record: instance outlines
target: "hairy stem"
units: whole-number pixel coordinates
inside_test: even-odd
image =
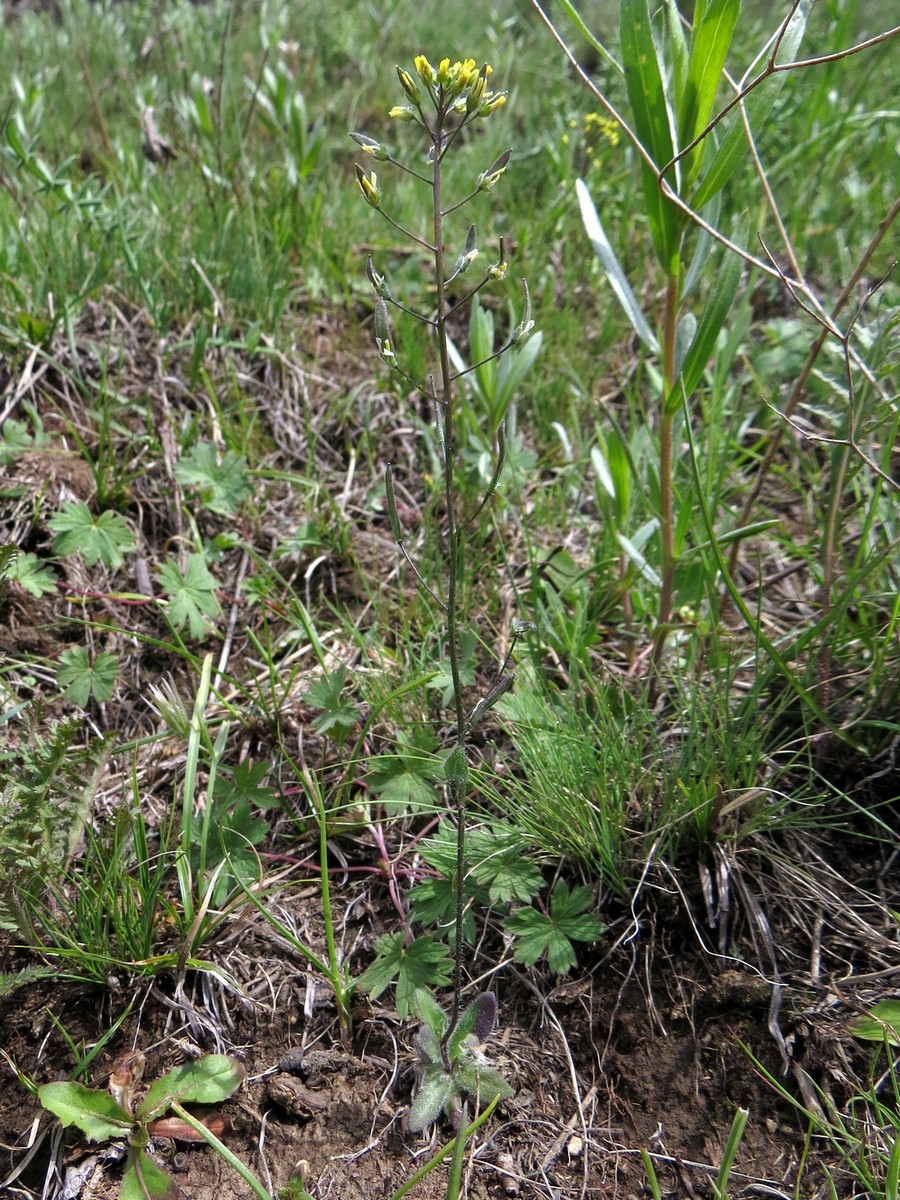
[[[448,346],[441,198],[442,134],[446,114],[442,103],[438,108],[434,131],[433,208],[434,255],[436,286],[436,329],[441,385],[439,401],[443,410],[444,442],[444,477],[447,535],[447,651],[453,688],[456,730],[456,748],[461,756],[465,753],[466,725],[462,691],[458,636],[458,594],[460,583],[460,555],[461,533],[456,514],[455,465],[455,439],[452,374]],[[446,1058],[446,1047],[458,1021],[462,980],[462,938],[464,887],[466,787],[464,773],[452,771],[449,780],[449,797],[457,823],[456,911],[452,1008],[448,1027],[442,1040],[442,1051]]]

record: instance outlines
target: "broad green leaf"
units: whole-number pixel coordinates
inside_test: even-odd
[[[161,588],[168,597],[168,615],[174,626],[179,629],[187,626],[190,636],[198,639],[210,632],[206,617],[214,618],[219,615],[219,606],[215,591],[216,583],[201,555],[192,553],[189,557],[184,573],[174,562],[167,562],[158,569],[158,576]]]
[[[493,1030],[497,1017],[497,1000],[494,992],[487,992],[479,995],[468,1005],[461,1015],[449,1041],[448,1050],[450,1061],[455,1062],[461,1054],[465,1040],[473,1035],[478,1042],[485,1042]]]
[[[855,1018],[850,1024],[849,1028],[853,1036],[865,1040],[883,1042],[886,1036],[891,1044],[900,1046],[900,999],[888,999],[877,1003],[870,1009],[869,1014]]]
[[[425,1024],[438,1041],[442,1038],[447,1029],[449,1021],[447,1016],[427,988],[416,987],[411,998],[410,1009],[414,1016]]]
[[[67,698],[81,707],[86,707],[92,697],[102,704],[110,699],[118,677],[119,665],[117,657],[105,652],[97,653],[92,663],[88,648],[81,646],[67,648],[60,656],[60,664],[57,675],[59,686],[64,689]]]
[[[456,888],[448,878],[427,878],[410,890],[409,897],[415,919],[421,925],[427,927],[437,927],[440,935],[445,938],[455,932]],[[471,898],[475,897],[478,908],[486,906],[489,901],[487,894],[475,888],[472,881],[467,879],[465,887],[466,904],[463,916],[463,939],[467,945],[472,945],[477,935]]]
[[[477,1094],[484,1105],[496,1097],[507,1098],[513,1094],[513,1090],[497,1069],[473,1064],[462,1067],[456,1074],[457,1088],[473,1096]]]
[[[740,0],[697,0],[691,38],[688,71],[684,94],[678,112],[678,140],[680,148],[686,146],[704,129],[710,118],[740,9]],[[686,193],[696,177],[703,155],[702,142],[682,162],[684,177],[682,195]]]
[[[87,505],[82,502],[67,502],[60,511],[48,520],[48,527],[58,535],[53,542],[54,552],[61,555],[80,554],[87,566],[93,566],[98,560],[113,571],[123,564],[125,553],[134,549],[136,542],[123,515],[110,511],[104,511],[94,518]]]
[[[492,415],[499,421],[509,405],[513,400],[521,385],[540,353],[543,342],[543,333],[537,330],[526,342],[507,351],[499,361],[499,384],[496,398],[491,407]]]
[[[133,1126],[133,1119],[107,1092],[90,1088],[75,1082],[49,1083],[38,1088],[38,1097],[41,1105],[59,1119],[64,1127],[76,1126],[93,1142],[125,1137]]]
[[[166,1111],[173,1102],[207,1104],[217,1104],[231,1096],[243,1080],[245,1070],[237,1060],[226,1055],[207,1055],[195,1061],[184,1064],[174,1069],[154,1082],[136,1113],[144,1123]]]
[[[331,673],[325,674],[312,682],[304,693],[304,698],[310,705],[321,710],[320,714],[313,720],[313,726],[317,733],[335,732],[343,735],[357,726],[359,719],[359,710],[353,702],[342,695],[346,678],[346,669],[341,665]]]
[[[674,156],[669,107],[659,61],[648,0],[620,0],[620,47],[625,73],[626,84],[636,134],[658,169],[662,169]],[[680,219],[677,209],[662,195],[656,173],[642,158],[641,168],[645,204],[657,255],[664,270],[669,276],[677,276],[680,269]]]
[[[738,113],[734,113],[731,127],[714,154],[696,192],[689,199],[694,210],[701,210],[725,185],[731,177],[737,164],[748,150],[747,134]],[[763,128],[789,72],[781,72],[766,80],[752,91],[743,102],[749,128],[755,132]],[[804,35],[813,0],[803,0],[792,15],[776,59],[779,64],[795,60]]]
[[[634,330],[649,349],[655,353],[659,353],[659,343],[643,315],[638,301],[629,283],[604,230],[586,185],[582,179],[577,179],[576,190],[583,224],[612,289],[623,308]]]
[[[132,1149],[129,1153],[127,1165],[119,1193],[119,1200],[175,1200],[179,1193],[174,1183],[166,1171],[154,1162],[143,1149]]]

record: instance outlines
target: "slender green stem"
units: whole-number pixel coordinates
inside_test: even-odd
[[[485,1109],[466,1129],[461,1128],[456,1138],[444,1146],[392,1195],[391,1200],[402,1200],[421,1180],[425,1178],[453,1152],[458,1144],[459,1137],[466,1141],[488,1120],[499,1102],[499,1095]]]
[[[244,1163],[205,1125],[197,1119],[178,1102],[172,1102],[172,1111],[210,1145],[220,1156],[244,1181],[259,1200],[270,1200],[270,1194]]]

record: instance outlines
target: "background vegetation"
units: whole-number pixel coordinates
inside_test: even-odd
[[[337,21],[327,5],[66,2],[51,11],[16,10],[0,31],[0,67],[10,86],[0,114],[0,697],[0,916],[10,939],[4,987],[30,986],[43,968],[102,987],[171,979],[176,1000],[195,972],[237,989],[226,953],[237,922],[254,915],[327,979],[341,1038],[350,1047],[353,993],[390,997],[404,1018],[417,988],[448,982],[456,839],[443,792],[452,688],[440,609],[397,555],[383,484],[389,462],[408,550],[429,579],[444,559],[440,447],[431,411],[375,351],[368,255],[407,306],[429,312],[434,297],[426,259],[365,207],[354,179],[352,129],[390,142],[397,64],[421,52],[490,61],[508,104],[448,160],[447,192],[461,195],[510,146],[514,152],[500,187],[478,198],[447,234],[458,254],[474,220],[486,264],[503,236],[511,271],[452,331],[456,370],[497,350],[522,318],[522,278],[528,279],[535,334],[506,357],[464,376],[458,409],[460,502],[474,508],[492,478],[498,429],[505,418],[506,464],[496,493],[467,538],[460,651],[469,707],[486,694],[514,640],[517,680],[474,733],[464,932],[474,977],[517,963],[539,982],[608,960],[649,928],[678,929],[710,956],[753,962],[775,988],[789,974],[803,999],[827,977],[896,970],[898,900],[889,870],[896,857],[900,678],[898,362],[896,38],[887,37],[849,58],[841,53],[889,29],[892,5],[825,0],[810,7],[799,56],[823,62],[776,77],[752,149],[736,160],[708,219],[760,261],[754,268],[687,232],[688,304],[702,326],[731,270],[734,284],[685,405],[665,406],[672,382],[651,341],[665,328],[666,280],[636,150],[524,0],[469,7],[348,3]],[[625,81],[558,4],[546,8],[596,88],[621,113],[630,111]],[[889,1194],[897,1114],[871,1087],[867,1178]],[[740,79],[785,14],[747,3],[727,63]],[[860,1123],[835,1113],[794,1068],[800,1098],[835,1145],[863,1146]],[[582,180],[632,299],[623,304],[588,238],[576,180]],[[415,180],[376,165],[393,217],[419,228],[423,203]],[[423,378],[433,362],[427,331],[396,314],[396,343],[406,371]],[[368,925],[330,891],[336,871],[352,871],[377,897],[378,919]],[[618,5],[591,3],[581,13],[603,47],[618,49]],[[319,887],[312,930],[294,924],[282,907],[310,877]],[[666,487],[671,486],[671,595],[664,605]],[[846,865],[834,838],[865,850]],[[663,429],[674,446],[667,485]]]

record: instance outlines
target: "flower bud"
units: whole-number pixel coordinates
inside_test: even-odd
[[[489,168],[478,176],[477,184],[478,190],[491,191],[504,173],[512,155],[512,149],[509,149],[499,156]]]
[[[399,81],[405,93],[412,103],[418,107],[421,101],[421,94],[419,89],[408,72],[403,69],[398,65],[396,69]]]
[[[483,118],[487,117],[506,103],[507,95],[506,91],[499,93],[488,93],[477,114]]]
[[[363,168],[355,163],[355,171],[358,184],[367,203],[378,210],[381,205],[381,192],[377,185],[377,177],[374,171],[367,175]]]
[[[415,119],[416,114],[414,109],[408,106],[400,105],[395,105],[389,110],[388,115],[391,119],[402,121],[410,121]]]
[[[390,158],[389,151],[376,140],[361,132],[353,132],[349,135],[360,147],[364,153],[368,154],[379,160],[384,160]]]

